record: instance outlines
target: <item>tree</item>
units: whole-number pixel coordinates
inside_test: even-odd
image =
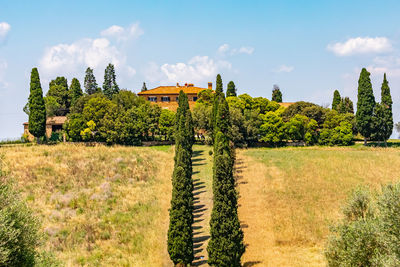
[[[264,115],[260,115],[261,119],[262,119],[262,123],[260,127],[260,137],[261,135],[260,141],[262,141],[275,146],[280,145],[285,137],[285,125],[281,117],[279,116],[274,112],[270,111],[271,112],[268,112]]]
[[[36,137],[39,143],[39,137],[44,137],[46,129],[46,114],[45,103],[43,98],[43,94],[40,82],[39,74],[37,68],[33,68],[31,74],[30,90],[29,103],[29,131],[32,135]]]
[[[116,82],[116,77],[115,72],[114,65],[110,63],[106,68],[105,70],[103,86],[103,93],[110,99],[111,99],[113,95],[119,92],[119,88]]]
[[[52,97],[57,101],[59,108],[55,111],[55,115],[60,116],[64,116],[69,112],[70,104],[71,103],[67,80],[65,77],[57,77],[56,79],[52,80],[49,84],[49,91],[48,91],[46,96],[48,97]]]
[[[165,140],[171,140],[173,135],[174,129],[175,114],[174,112],[167,109],[163,109],[159,118],[159,120],[160,134],[164,136]]]
[[[216,92],[217,94],[222,93],[223,93],[223,86],[222,79],[220,74],[218,74],[216,78]]]
[[[71,106],[73,106],[76,102],[83,94],[79,80],[75,78],[73,78],[70,86],[69,93],[69,97],[71,102]]]
[[[93,68],[92,70],[89,66],[86,70],[85,78],[84,82],[85,92],[89,95],[91,95],[97,92],[98,90],[98,86],[95,77],[93,73]]]
[[[237,96],[237,91],[235,85],[233,81],[230,81],[227,86],[226,96],[228,97],[231,96]]]
[[[335,90],[334,93],[332,104],[332,109],[338,111],[339,106],[341,102],[341,98],[340,94],[338,90]]]
[[[282,101],[282,94],[278,85],[274,85],[273,87],[272,96],[271,100],[277,102],[277,103],[281,103]]]
[[[181,90],[179,96],[179,106],[176,114],[175,131],[175,160],[172,182],[173,189],[172,190],[171,207],[169,212],[170,218],[170,222],[168,232],[168,239],[167,243],[169,256],[176,266],[186,266],[193,261],[193,233],[192,229],[193,217],[193,191],[192,168],[192,149],[194,133],[187,95]]]
[[[142,91],[147,91],[146,83],[144,81],[143,84],[141,91],[144,92]]]
[[[358,130],[364,138],[364,145],[368,144],[367,143],[367,139],[373,134],[374,130],[373,119],[373,115],[375,104],[375,98],[374,98],[372,86],[370,78],[370,74],[364,67],[360,74],[358,85],[358,96],[356,118],[356,122]]]
[[[350,99],[349,97],[344,97],[346,98],[341,98],[340,104],[337,107],[337,111],[340,113],[349,113],[354,114],[353,103]]]
[[[392,100],[389,87],[388,82],[386,78],[386,74],[385,72],[381,90],[381,103],[376,106],[375,109],[374,121],[375,129],[373,136],[374,139],[384,141],[386,147],[387,145],[387,140],[391,135],[393,131],[393,125]]]

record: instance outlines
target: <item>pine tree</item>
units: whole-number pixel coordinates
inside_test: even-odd
[[[143,85],[141,91],[144,92],[142,91],[147,91],[147,87],[145,82],[143,82]]]
[[[76,102],[83,94],[79,80],[75,78],[73,78],[70,87],[69,92],[70,96],[71,106],[73,106]]]
[[[374,130],[373,115],[375,104],[375,98],[374,98],[372,86],[370,78],[370,74],[364,67],[360,74],[358,85],[358,96],[356,118],[356,125],[358,130],[364,138],[364,145],[368,144],[367,143],[367,139],[372,135]]]
[[[46,126],[46,114],[45,103],[43,98],[43,94],[40,82],[39,74],[37,68],[33,68],[31,74],[30,90],[29,103],[29,131],[32,135],[36,137],[39,143],[39,138],[45,136]]]
[[[230,81],[227,86],[226,96],[228,97],[231,96],[237,96],[237,91],[235,85],[233,81]]]
[[[170,214],[170,223],[168,233],[168,251],[171,259],[175,265],[185,266],[189,264],[193,261],[193,233],[192,229],[193,219],[193,191],[192,168],[192,146],[194,142],[194,130],[187,95],[180,91],[178,102],[179,106],[176,114],[175,137],[175,159],[174,171],[172,180],[173,186]]]
[[[278,85],[274,85],[273,87],[272,96],[271,100],[277,102],[277,103],[281,103],[282,101],[282,94]]]
[[[334,93],[332,104],[332,110],[334,110],[338,111],[339,106],[341,102],[341,98],[340,94],[338,90],[335,90]]]
[[[116,77],[115,72],[114,65],[110,63],[106,68],[105,70],[103,86],[103,93],[110,99],[111,99],[113,95],[118,93],[119,92],[119,88],[116,82]]]
[[[84,82],[85,92],[89,95],[96,93],[98,90],[98,86],[95,77],[93,73],[93,69],[92,69],[88,67],[86,70],[85,78]]]
[[[60,116],[64,116],[69,112],[71,101],[69,92],[67,79],[64,77],[57,77],[56,79],[52,80],[49,84],[49,89],[46,95],[46,97],[53,97],[54,99],[58,104],[59,108],[55,111],[55,115]]]
[[[377,140],[384,141],[386,147],[387,145],[387,139],[389,139],[393,131],[393,121],[392,104],[393,104],[392,100],[389,86],[386,78],[386,74],[385,72],[381,90],[381,103],[375,106],[374,123],[375,127],[374,131],[373,138]]]

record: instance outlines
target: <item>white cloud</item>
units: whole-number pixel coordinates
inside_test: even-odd
[[[0,41],[4,40],[6,37],[11,28],[10,24],[9,24],[6,22],[0,22]]]
[[[117,25],[114,25],[102,31],[101,34],[104,37],[114,38],[119,41],[125,41],[131,39],[135,39],[139,37],[144,33],[142,29],[140,28],[139,23],[135,23],[125,28],[122,27]]]
[[[39,61],[39,67],[44,74],[43,80],[50,79],[57,75],[74,76],[81,77],[87,67],[93,68],[98,79],[102,77],[103,72],[107,64],[111,63],[115,65],[117,71],[123,75],[118,75],[117,78],[125,77],[129,78],[136,74],[136,69],[126,64],[127,58],[126,50],[122,42],[140,36],[143,32],[137,23],[125,28],[115,25],[101,32],[102,37],[93,39],[91,38],[86,38],[69,43],[55,45],[47,48]],[[100,83],[100,79],[96,82]],[[118,42],[113,42],[114,39]]]
[[[8,67],[7,61],[0,59],[0,89],[4,89],[4,88],[8,87],[8,83],[5,80],[5,73]]]
[[[392,50],[392,45],[389,39],[385,37],[377,37],[373,38],[367,37],[359,37],[355,38],[349,38],[346,42],[342,43],[338,42],[339,43],[329,44],[326,48],[339,56],[347,56],[355,54],[379,53],[387,52]]]
[[[153,82],[158,82],[161,84],[173,84],[177,82],[183,83],[187,82],[192,83],[204,83],[214,79],[218,72],[225,69],[231,69],[231,63],[223,60],[215,60],[206,56],[195,56],[186,63],[167,64],[169,63],[158,66],[154,63],[150,63],[150,64],[145,72],[146,79]]]
[[[288,73],[292,72],[294,69],[294,67],[292,66],[282,65],[278,67],[275,71],[275,72],[280,73],[284,73],[282,72]]]
[[[232,56],[233,55],[241,54],[245,54],[252,55],[255,49],[253,47],[247,46],[243,46],[239,48],[229,48],[231,47],[227,44],[222,44],[218,49],[218,53],[222,55],[227,55],[227,54]]]

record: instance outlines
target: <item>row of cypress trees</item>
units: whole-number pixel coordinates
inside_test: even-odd
[[[372,138],[376,140],[380,140],[384,141],[386,146],[386,140],[391,136],[393,129],[392,97],[391,97],[389,85],[385,73],[381,89],[381,103],[376,103],[370,78],[370,74],[364,67],[360,74],[358,85],[358,96],[356,118],[356,125],[358,130],[364,138],[364,146],[368,138]]]
[[[210,223],[210,239],[207,249],[209,257],[208,264],[215,266],[241,266],[241,257],[245,250],[243,239],[243,233],[240,226],[237,209],[237,193],[235,189],[235,181],[233,171],[235,158],[234,149],[229,137],[230,123],[229,107],[224,95],[221,76],[217,75],[216,88],[214,101],[212,119],[214,143],[213,176],[213,206]]]
[[[173,187],[172,192],[171,207],[169,212],[170,220],[167,245],[170,257],[176,266],[186,266],[192,262],[194,257],[193,248],[193,231],[192,227],[193,221],[193,191],[192,168],[192,156],[193,152],[192,148],[194,141],[194,131],[192,118],[187,95],[180,90],[179,99],[179,106],[176,114],[175,131],[175,161],[172,182]]]

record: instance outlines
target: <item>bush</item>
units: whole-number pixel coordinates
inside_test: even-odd
[[[329,266],[400,266],[400,184],[384,186],[381,194],[375,197],[367,189],[358,189],[353,194],[344,210],[344,220],[337,226],[332,228],[333,234],[329,237],[326,251],[325,253]]]

